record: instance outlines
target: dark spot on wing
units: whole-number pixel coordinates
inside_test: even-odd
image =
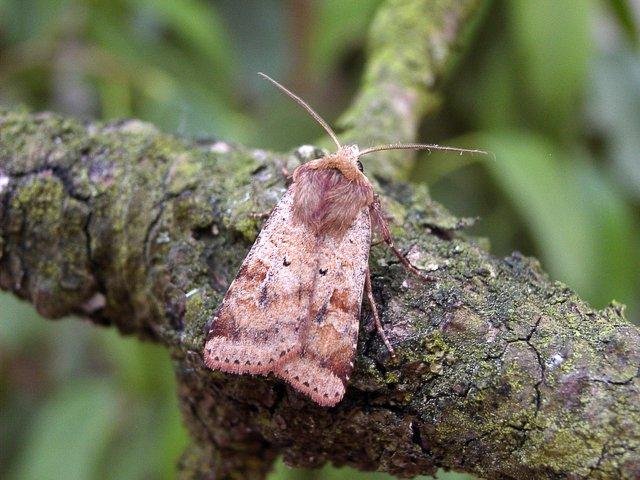
[[[287,257],[284,257],[283,262],[283,266],[286,266],[284,267],[291,265],[291,261],[288,260]]]
[[[326,316],[327,310],[327,303],[324,303],[317,313],[315,317],[315,321],[318,325],[319,324],[323,323]]]
[[[260,306],[262,307],[266,307],[268,303],[268,290],[267,283],[265,282],[262,287],[258,301]]]
[[[328,272],[328,269],[324,268],[320,268],[319,270],[319,274],[323,276]]]

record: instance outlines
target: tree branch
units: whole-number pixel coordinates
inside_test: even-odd
[[[0,287],[32,302],[43,316],[54,318],[73,313],[164,344],[175,360],[181,406],[194,443],[180,463],[183,478],[263,478],[279,453],[292,465],[317,468],[327,461],[404,476],[433,473],[440,467],[466,471],[487,478],[637,478],[640,474],[640,331],[625,320],[619,305],[596,311],[565,286],[549,280],[536,261],[517,254],[498,260],[458,232],[466,223],[452,217],[421,188],[389,181],[383,194],[395,219],[398,246],[437,280],[429,285],[416,281],[379,245],[372,249],[373,286],[385,329],[398,355],[392,360],[376,335],[367,309],[363,313],[356,368],[344,401],[333,409],[320,408],[274,378],[227,375],[205,369],[202,362],[203,330],[260,228],[254,214],[272,208],[285,189],[280,167],[294,168],[301,158],[221,143],[196,144],[159,133],[154,127],[137,121],[84,125],[52,114],[0,113]],[[432,60],[434,49],[420,44],[410,63],[381,52],[395,44],[410,49],[427,37],[431,46],[437,37],[445,59],[483,1],[423,0],[384,4],[374,25],[365,85],[346,119],[351,138],[409,141],[447,62]],[[399,167],[380,162],[374,170],[379,177],[396,178]],[[386,24],[402,20],[405,27],[386,40],[379,36]],[[385,71],[385,63],[396,63],[421,73],[407,78],[395,68]]]

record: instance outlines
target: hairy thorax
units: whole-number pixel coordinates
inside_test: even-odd
[[[340,237],[352,224],[360,211],[373,203],[374,196],[372,186],[366,177],[358,170],[355,160],[347,157],[339,152],[321,159],[312,161],[297,168],[293,177],[295,190],[293,212],[295,221],[300,221],[310,228],[317,234],[326,234]]]

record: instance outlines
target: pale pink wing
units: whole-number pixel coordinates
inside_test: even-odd
[[[318,403],[325,406],[333,406],[342,399],[353,365],[357,342],[361,302],[368,265],[371,231],[369,214],[366,208],[359,213],[354,222],[341,239],[327,236],[319,240],[315,258],[316,274],[309,314],[299,329],[301,349],[276,366],[275,373]]]
[[[204,351],[205,363],[210,368],[227,372],[262,374],[272,371],[276,363],[292,353],[299,346],[298,333],[306,314],[314,277],[313,260],[316,254],[315,236],[305,228],[292,222],[293,193],[290,188],[277,205],[262,229],[225,296],[213,319]]]
[[[275,208],[243,263],[213,319],[204,353],[206,365],[210,368],[233,373],[265,374],[272,371],[321,405],[334,405],[342,398],[353,363],[357,339],[361,303],[370,245],[370,221],[368,211],[364,208],[341,239],[329,236],[317,236],[303,225],[292,221],[293,194],[290,188]]]

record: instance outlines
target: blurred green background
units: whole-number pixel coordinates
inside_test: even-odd
[[[551,276],[567,284],[600,308],[614,300],[628,304],[628,318],[638,323],[640,300],[640,68],[638,24],[640,2],[628,0],[495,0],[489,7],[468,51],[447,83],[441,113],[425,120],[419,140],[473,146],[494,151],[495,161],[448,155],[420,156],[411,178],[429,184],[434,197],[459,215],[480,217],[472,233],[489,239],[493,253],[500,256],[515,250],[538,257]],[[322,134],[303,112],[254,74],[263,70],[296,90],[331,121],[335,121],[357,88],[363,64],[366,29],[380,1],[164,0],[0,0],[0,105],[8,108],[24,105],[33,110],[47,109],[85,119],[142,118],[169,132],[197,138],[221,138],[264,148],[289,150]],[[43,321],[29,306],[0,293],[0,477],[10,479],[174,479],[176,461],[187,441],[177,408],[170,361],[163,349],[73,320]],[[302,472],[279,465],[271,479],[390,478],[327,468],[319,472]],[[471,478],[445,472],[439,478]]]

